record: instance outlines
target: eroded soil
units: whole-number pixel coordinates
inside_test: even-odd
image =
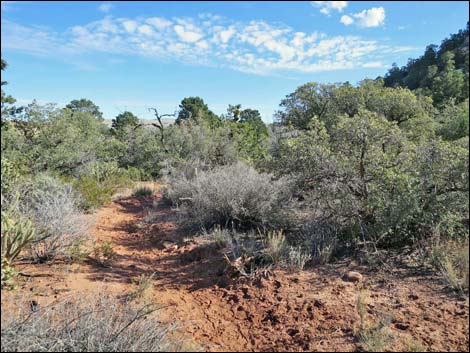
[[[220,250],[213,245],[192,239],[176,226],[177,212],[160,202],[161,194],[153,197],[124,197],[98,211],[92,235],[97,243],[111,241],[117,254],[109,267],[104,267],[89,259],[81,264],[63,264],[59,263],[38,265],[22,264],[19,269],[38,276],[20,278],[19,291],[7,292],[2,290],[2,298],[27,293],[44,306],[67,295],[98,294],[104,290],[121,297],[135,290],[137,278],[142,274],[154,274],[151,300],[166,307],[162,311],[162,321],[178,322],[184,335],[204,350],[213,351],[360,351],[365,348],[356,338],[360,318],[355,307],[360,287],[340,279],[345,272],[352,270],[361,272],[365,278],[363,287],[367,305],[367,324],[372,325],[383,317],[388,317],[394,338],[389,351],[406,350],[420,346],[430,351],[469,351],[469,312],[468,299],[462,299],[450,293],[440,278],[412,267],[386,268],[369,269],[350,260],[290,274],[284,270],[272,269],[257,279],[233,278],[227,270],[227,264]],[[154,222],[142,226],[144,209],[154,207]]]

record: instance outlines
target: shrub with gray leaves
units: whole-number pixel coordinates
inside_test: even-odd
[[[155,309],[148,305],[140,307],[134,307],[127,303],[121,303],[117,300],[108,296],[99,295],[94,303],[83,299],[78,300],[70,298],[47,307],[31,306],[31,303],[22,303],[22,309],[17,313],[7,306],[7,315],[2,315],[1,336],[1,352],[150,352],[173,351],[182,350],[180,342],[171,341],[167,336],[175,327],[161,324],[155,314]]]
[[[43,261],[61,255],[68,255],[69,248],[85,237],[91,225],[89,219],[81,211],[78,206],[79,202],[78,196],[70,184],[63,184],[60,180],[48,175],[38,175],[30,187],[30,190],[23,199],[20,206],[22,213],[32,220],[37,227],[46,231],[48,237],[31,245],[30,252],[35,259]]]
[[[220,167],[207,171],[201,171],[191,179],[183,177],[170,180],[165,194],[175,205],[182,206],[186,214],[188,220],[201,226],[210,228],[215,225],[227,226],[232,225],[239,228],[268,227],[278,227],[286,220],[283,214],[283,206],[289,202],[292,188],[288,178],[274,179],[272,175],[258,172],[253,168],[243,163],[239,162],[235,164]]]

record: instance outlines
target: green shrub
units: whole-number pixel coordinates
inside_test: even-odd
[[[80,177],[74,184],[75,188],[81,195],[83,197],[82,208],[86,210],[98,208],[110,202],[115,190],[115,186],[108,183],[101,183],[94,178],[85,176],[86,177]]]
[[[81,195],[83,199],[81,207],[86,210],[96,209],[111,202],[112,197],[119,188],[127,186],[132,182],[124,175],[116,175],[100,181],[90,176],[80,176],[74,183],[74,187]]]
[[[114,249],[112,243],[108,241],[106,241],[101,244],[94,247],[93,252],[94,259],[100,264],[103,266],[107,266],[116,256],[117,254]]]
[[[149,196],[153,195],[154,191],[154,190],[149,187],[145,186],[142,186],[135,189],[134,188],[133,196],[140,197]]]
[[[147,172],[142,169],[137,168],[135,167],[129,166],[125,171],[130,180],[135,181],[147,181],[152,179],[151,175]]]
[[[6,158],[2,156],[1,167],[1,195],[5,195],[11,192],[13,187],[18,181],[19,177],[19,173],[17,169],[14,164]]]

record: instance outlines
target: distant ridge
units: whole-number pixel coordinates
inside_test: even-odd
[[[158,120],[156,119],[139,119],[139,122],[142,124],[146,125],[148,124],[150,128],[154,128],[155,127],[149,124],[158,124]],[[168,118],[162,118],[161,120],[163,124],[164,127],[171,125],[175,123],[176,119]],[[105,119],[104,122],[108,127],[111,127],[112,125],[112,119]]]

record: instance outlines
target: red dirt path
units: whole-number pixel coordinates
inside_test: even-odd
[[[144,218],[144,207],[152,207],[152,198],[127,197],[116,201],[97,212],[97,222],[92,234],[97,242],[111,241],[117,254],[110,267],[105,268],[91,261],[78,265],[57,264],[23,265],[24,270],[49,275],[24,280],[20,284],[20,291],[28,290],[42,306],[62,296],[79,293],[97,293],[104,290],[120,295],[131,292],[135,287],[135,280],[142,274],[154,274],[152,300],[160,304],[169,305],[162,313],[162,321],[179,322],[185,335],[206,351],[356,351],[364,349],[353,334],[359,326],[359,317],[354,307],[359,290],[355,285],[343,281],[341,277],[346,271],[357,270],[363,274],[367,300],[367,322],[376,322],[383,313],[392,316],[391,330],[395,338],[389,351],[405,351],[417,342],[430,351],[469,351],[469,301],[460,299],[448,292],[439,278],[421,272],[415,268],[399,268],[388,271],[375,272],[348,260],[338,263],[293,274],[280,270],[271,271],[266,277],[257,280],[231,279],[227,276],[226,264],[221,253],[213,246],[188,239],[176,225],[177,214],[167,206],[161,205],[155,208],[155,222],[139,228],[135,225]],[[1,291],[6,296],[16,295],[9,292]],[[158,202],[162,195],[155,195]]]

